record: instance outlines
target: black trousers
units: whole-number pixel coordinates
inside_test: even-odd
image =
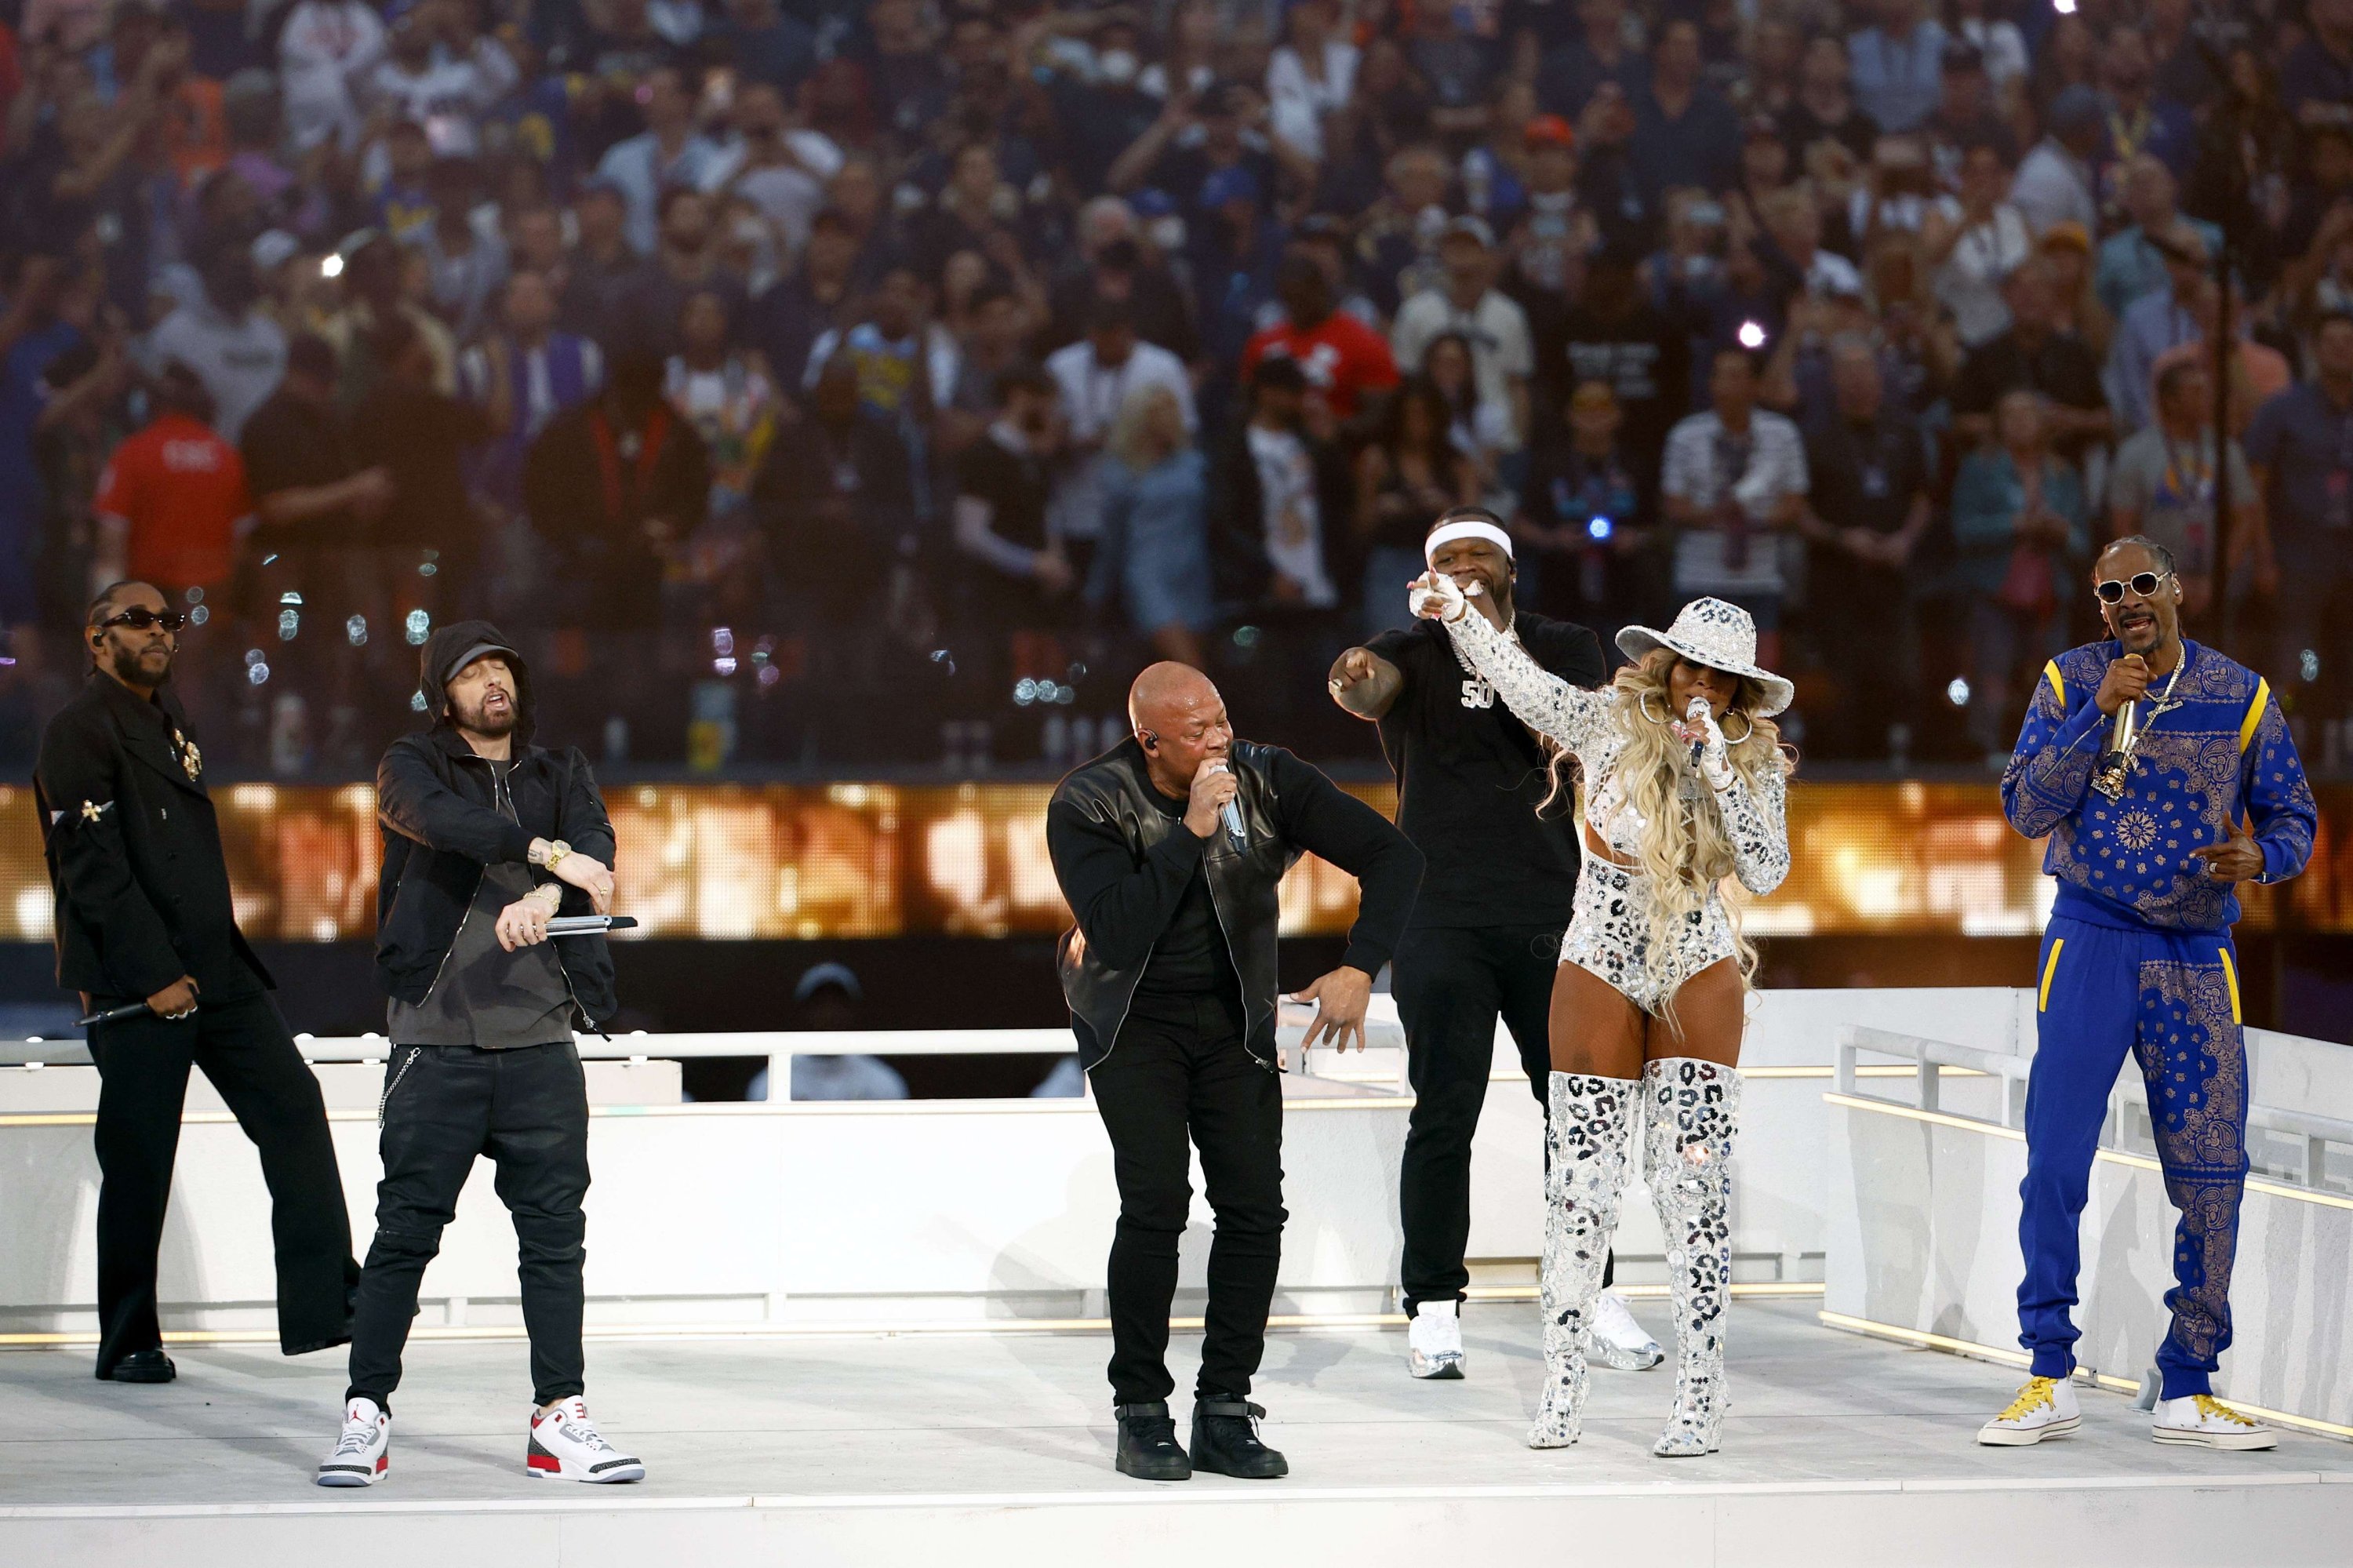
[[[1469,1229],[1471,1148],[1492,1073],[1495,1028],[1499,1015],[1512,1033],[1539,1107],[1548,1107],[1549,1013],[1562,927],[1548,925],[1463,928],[1409,928],[1398,943],[1392,961],[1392,986],[1408,1041],[1409,1080],[1415,1092],[1400,1171],[1401,1281],[1404,1311],[1409,1318],[1422,1300],[1461,1299],[1469,1280],[1464,1256]]]
[[[1198,1393],[1208,1396],[1245,1397],[1262,1357],[1286,1215],[1282,1200],[1282,1103],[1279,1075],[1249,1055],[1239,999],[1211,995],[1184,1001],[1138,997],[1110,1055],[1090,1074],[1092,1093],[1111,1139],[1121,1207],[1109,1262],[1107,1296],[1114,1348],[1108,1370],[1116,1404],[1166,1400],[1175,1388],[1165,1361],[1180,1248],[1190,1203],[1188,1141],[1198,1150],[1216,1227],[1208,1264],[1208,1305]]]
[[[290,1355],[332,1347],[349,1339],[350,1290],[359,1270],[353,1260],[350,1224],[321,1091],[269,997],[258,994],[222,1001],[204,1000],[193,1016],[177,1022],[147,1015],[92,1028],[90,1046],[101,1080],[94,1143],[101,1177],[98,1213],[100,1342],[96,1374],[105,1378],[122,1357],[161,1345],[155,1275],[191,1065],[202,1068],[257,1149],[270,1196],[281,1350]],[[95,1010],[122,1005],[132,999],[95,997]]]
[[[387,1064],[375,1234],[361,1277],[353,1322],[348,1397],[365,1395],[385,1409],[401,1376],[401,1356],[417,1306],[418,1287],[478,1155],[496,1162],[495,1186],[517,1229],[521,1305],[529,1339],[535,1403],[544,1405],[582,1393],[585,1230],[582,1204],[589,1181],[585,1075],[569,1042],[494,1051],[455,1045],[396,1045]]]

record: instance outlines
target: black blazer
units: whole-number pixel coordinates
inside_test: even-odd
[[[80,694],[50,722],[41,743],[34,789],[55,896],[58,983],[93,997],[142,1001],[189,974],[208,1001],[258,993],[274,983],[237,927],[217,821],[205,787],[195,734],[168,688],[153,703],[110,676],[93,671]]]

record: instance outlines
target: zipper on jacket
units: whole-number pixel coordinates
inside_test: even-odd
[[[1210,876],[1205,856],[1201,871],[1229,963],[1235,971],[1239,990],[1242,982],[1239,963],[1233,953],[1230,937],[1219,902],[1214,881]],[[1250,1047],[1250,1029],[1248,994],[1240,997],[1243,1004],[1245,1053],[1255,1064],[1270,1073],[1282,1073],[1279,1038],[1276,1049],[1276,1062],[1270,1063],[1257,1054]]]
[[[609,1042],[610,1036],[587,1011],[579,997],[561,949],[555,951],[559,972],[565,981],[568,994],[586,1032],[592,1031]],[[493,759],[480,758],[490,767],[493,787],[493,805],[495,810],[501,798],[502,777]],[[520,813],[509,783],[503,786],[503,800],[509,810],[511,819],[520,825]]]

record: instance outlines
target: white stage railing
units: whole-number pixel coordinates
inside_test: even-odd
[[[767,1057],[772,1085],[789,1085],[797,1054],[1069,1054],[1065,1030],[586,1036],[592,1105],[588,1314],[597,1331],[795,1332],[815,1325],[1044,1324],[1096,1319],[1116,1202],[1101,1121],[1084,1098],[681,1105],[676,1061],[712,1055]],[[1747,1110],[1735,1167],[1735,1276],[1746,1288],[1826,1288],[1834,1319],[2000,1356],[2014,1340],[2021,1093],[2035,1033],[2031,991],[1770,991],[1755,997],[1744,1054]],[[2250,1404],[2353,1428],[2353,1316],[2344,1313],[2353,1217],[2341,1148],[2353,1146],[2353,1051],[2250,1030],[2253,1142],[2262,1145],[2234,1293],[2241,1313],[2232,1392]],[[1383,997],[1366,1055],[1287,1052],[1287,1234],[1277,1311],[1324,1318],[1386,1311],[1395,1305],[1398,1165],[1410,1106],[1393,1012]],[[95,1076],[79,1042],[0,1043],[0,1343],[80,1343],[92,1329]],[[163,1258],[166,1326],[175,1331],[266,1334],[272,1290],[266,1196],[250,1147],[202,1079],[193,1082]],[[2132,1138],[2137,1071],[2128,1066],[2085,1225],[2087,1365],[2137,1378],[2160,1329],[2173,1226],[2154,1161]],[[1473,1288],[1505,1296],[1527,1293],[1541,1237],[1541,1118],[1515,1051],[1501,1033],[1472,1168]],[[512,1332],[517,1319],[512,1234],[481,1170],[425,1280],[423,1333]],[[364,1246],[377,1171],[374,1116],[387,1043],[364,1037],[301,1040],[324,1087],[355,1232]],[[1645,1287],[1662,1277],[1664,1244],[1641,1189],[1629,1192],[1618,1241],[1620,1278]],[[1182,1285],[1198,1292],[1209,1215],[1198,1202]]]
[[[2033,1030],[1968,1046],[1901,1030],[1850,1025],[1840,1032],[1831,1105],[1838,1118],[1826,1190],[1825,1323],[2020,1365],[2015,1295],[2022,1272],[2017,1192],[2026,1166],[2022,1108],[2033,1057]],[[2353,1049],[2252,1028],[2246,1032],[2250,1173],[2242,1204],[2232,1292],[2233,1338],[2215,1386],[2229,1400],[2271,1417],[2337,1437],[2353,1438],[2353,1316],[2345,1311],[2353,1276],[2353,1185],[2328,1146],[2353,1149]],[[2152,1359],[2168,1327],[2163,1296],[2173,1285],[2175,1212],[2166,1193],[2138,1064],[2128,1057],[2111,1093],[2082,1222],[2077,1356],[2085,1376],[2153,1399]],[[1872,1057],[1901,1063],[1867,1093]],[[1898,1079],[1915,1086],[1908,1100],[1889,1091]],[[2033,994],[2022,991],[2022,1013],[2031,1020]]]
[[[1947,1068],[2000,1080],[2000,1109],[1998,1118],[1980,1118],[1989,1127],[2023,1129],[2025,1091],[2031,1071],[2032,1056],[1970,1047],[1875,1028],[1850,1027],[1841,1032],[1833,1079],[1835,1093],[1901,1106],[1908,1102],[1862,1094],[1858,1080],[1863,1054],[1900,1057],[1916,1063],[1915,1109],[1945,1110],[1941,1074]],[[2273,1169],[2264,1173],[2317,1191],[2328,1190],[2328,1144],[2353,1150],[2353,1118],[2254,1101],[2248,1106],[2248,1130],[2278,1134],[2297,1145],[2297,1168],[2292,1174]],[[2112,1092],[2101,1146],[2142,1153],[2148,1145],[2147,1086],[2137,1065],[2128,1061]],[[2311,1047],[2326,1052],[2346,1049],[2262,1030],[2246,1031],[2252,1086],[2266,1054]],[[2127,1112],[2138,1111],[2142,1138],[2126,1139]]]

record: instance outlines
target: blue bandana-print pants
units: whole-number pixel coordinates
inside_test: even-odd
[[[2204,1393],[2232,1335],[2228,1296],[2247,1160],[2243,1150],[2248,1087],[2235,954],[2228,931],[2165,933],[2120,929],[2061,916],[2050,922],[2039,967],[2039,1048],[2031,1071],[2026,1113],[2028,1156],[2020,1232],[2026,1273],[2017,1294],[2021,1343],[2031,1354],[2035,1375],[2064,1378],[2073,1370],[2081,1214],[2110,1092],[2128,1050],[2142,1068],[2168,1196],[2178,1210],[2169,1330],[2157,1355],[2166,1399]]]

